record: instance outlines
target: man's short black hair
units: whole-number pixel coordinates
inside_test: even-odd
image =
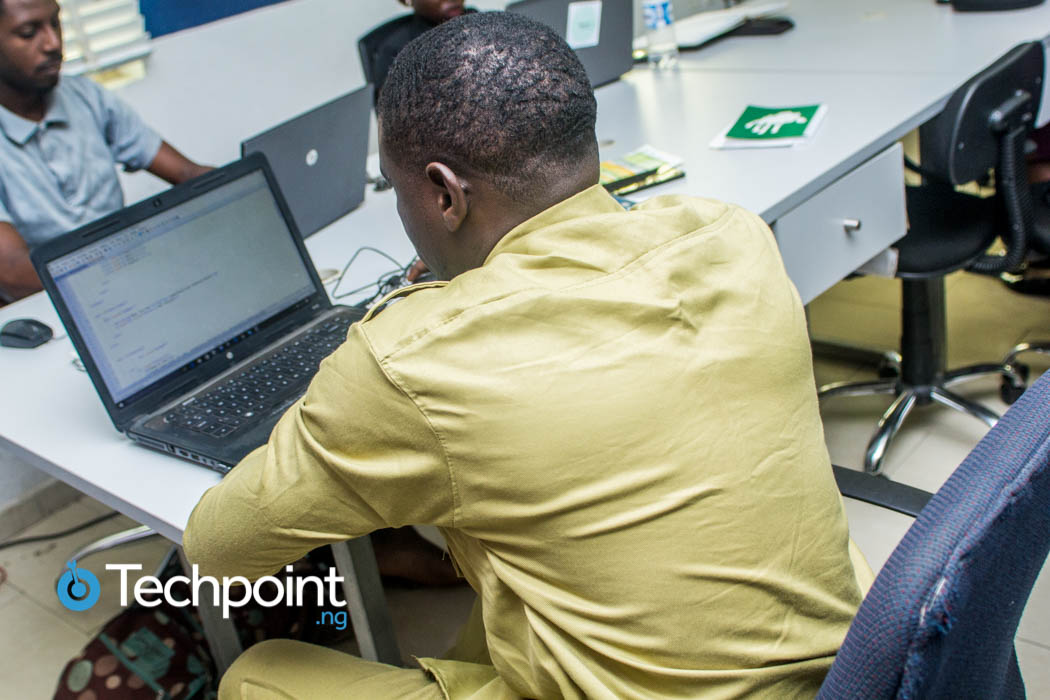
[[[396,57],[379,97],[377,112],[386,152],[401,164],[415,167],[434,160],[492,177],[493,184],[509,196],[529,201],[541,198],[550,179],[573,173],[583,159],[598,161],[595,135],[596,103],[588,77],[576,54],[551,28],[514,13],[481,12],[456,18],[431,29],[407,45]]]

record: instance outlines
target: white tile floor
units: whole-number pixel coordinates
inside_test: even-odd
[[[73,614],[60,607],[53,590],[69,553],[84,543],[135,524],[121,516],[59,540],[0,551],[0,565],[9,577],[0,587],[0,700],[51,698],[59,670],[120,606],[107,596],[89,612]],[[1017,341],[1050,337],[1050,300],[1021,297],[1006,290],[995,280],[960,273],[948,279],[950,364],[998,359]],[[935,491],[984,433],[981,422],[940,408],[929,408],[910,418],[901,436],[889,452],[885,471],[890,478]],[[814,335],[885,348],[896,347],[899,330],[899,285],[891,280],[864,278],[841,283],[809,306]],[[440,654],[448,647],[472,603],[473,594],[466,588],[436,590],[389,589],[388,600],[405,657]],[[1030,599],[1018,633],[1017,649],[1030,698],[1050,698],[1050,573],[1044,573]],[[888,404],[888,396],[869,400],[837,399],[824,406],[825,433],[833,462],[858,469],[877,414]],[[852,500],[846,503],[853,535],[875,569],[880,568],[911,522],[908,518]],[[168,550],[159,537],[84,561],[109,591],[104,562],[142,563],[146,571],[154,569]],[[19,536],[55,532],[88,520],[107,509],[84,497]],[[815,366],[818,383],[872,375],[866,368],[819,360]],[[994,381],[977,381],[959,391],[1003,411]],[[1050,368],[1050,356],[1031,356],[1033,375]]]

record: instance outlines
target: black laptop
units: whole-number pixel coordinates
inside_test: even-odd
[[[256,447],[264,443],[279,417],[304,391],[322,359],[344,341],[350,325],[364,314],[360,309],[331,305],[264,156],[256,154],[166,191],[38,247],[32,253],[33,263],[116,428],[141,444],[225,472]]]
[[[575,50],[585,68],[593,88],[614,81],[633,68],[632,48],[634,35],[633,29],[634,11],[632,0],[521,0],[507,4],[506,11],[521,14],[551,27]]]
[[[365,86],[337,98],[248,139],[241,143],[242,157],[260,151],[267,157],[301,234],[307,237],[359,206],[364,198],[367,178],[366,166],[372,98],[371,86]]]

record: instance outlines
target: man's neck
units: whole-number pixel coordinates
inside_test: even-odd
[[[0,105],[9,111],[25,119],[38,122],[43,120],[47,110],[50,91],[44,92],[24,92],[7,85],[0,83]]]
[[[597,158],[592,169],[582,167],[575,173],[552,182],[543,200],[524,204],[506,195],[486,182],[482,187],[485,191],[485,205],[473,209],[469,232],[460,235],[464,250],[469,251],[468,259],[459,261],[460,265],[451,272],[450,278],[464,271],[481,266],[495,247],[506,234],[529,219],[596,184],[598,180]]]

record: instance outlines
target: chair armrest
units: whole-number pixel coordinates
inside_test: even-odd
[[[915,518],[933,495],[926,491],[892,481],[886,478],[833,465],[833,471],[839,490],[842,495],[902,513]]]

